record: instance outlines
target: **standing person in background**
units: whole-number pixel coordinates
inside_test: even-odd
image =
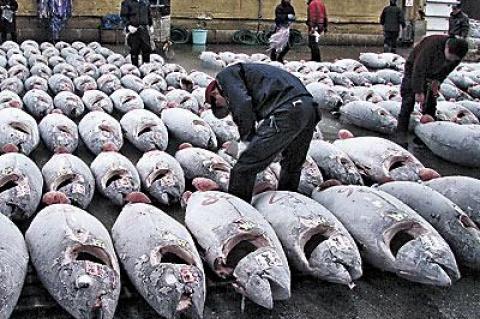
[[[400,27],[405,28],[405,22],[404,15],[402,11],[396,4],[396,0],[390,0],[390,6],[385,7],[380,17],[380,23],[383,27],[384,31],[384,52],[396,53],[397,40],[399,36],[400,31]]]
[[[398,121],[396,142],[403,147],[407,148],[407,137],[410,118],[416,102],[420,103],[422,113],[431,116],[435,118],[438,93],[441,84],[453,70],[457,67],[468,52],[468,44],[466,40],[454,37],[449,37],[445,35],[432,35],[423,39],[413,50],[410,54],[405,65],[405,71],[401,86],[402,103]]]
[[[452,6],[452,11],[450,15],[449,22],[449,32],[448,32],[450,36],[457,36],[465,39],[468,35],[470,26],[469,23],[469,17],[463,12],[461,8],[461,4],[456,4]]]
[[[10,33],[12,41],[17,41],[16,24],[16,12],[18,9],[18,4],[16,0],[0,0],[0,24],[1,40],[1,44],[7,40],[7,34]]]
[[[270,57],[272,61],[277,61],[282,63],[285,56],[290,49],[289,38],[290,33],[289,28],[290,24],[295,20],[295,12],[294,8],[291,4],[291,0],[281,0],[281,3],[276,7],[275,12],[275,33],[276,34],[272,35],[273,39],[279,38],[280,43],[275,41],[280,49],[278,53],[276,47],[271,47],[271,53]]]
[[[150,4],[149,0],[124,0],[121,5],[121,12],[120,14],[126,25],[127,37],[127,43],[130,48],[131,60],[133,65],[138,66],[139,64],[139,54],[142,53],[142,62],[146,63],[150,62],[150,54],[152,50],[150,43],[150,37],[148,28],[152,29],[153,22],[151,12]]]
[[[326,8],[322,0],[308,0],[307,17],[307,23],[309,36],[308,37],[308,43],[311,50],[311,61],[321,62],[321,55],[319,45],[319,38],[321,33],[327,33],[328,21]]]

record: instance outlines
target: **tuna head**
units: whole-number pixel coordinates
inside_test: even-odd
[[[42,172],[48,192],[44,197],[44,203],[49,204],[47,195],[51,192],[60,192],[66,195],[67,198],[71,204],[82,208],[86,208],[92,200],[95,188],[95,184],[93,176],[88,166],[80,159],[70,154],[56,154],[42,167]]]
[[[423,226],[414,222],[407,222],[403,223],[397,223],[384,232],[384,244],[383,249],[387,250],[388,254],[394,258],[397,269],[397,274],[401,277],[420,283],[441,286],[450,286],[452,283],[460,278],[460,273],[454,256],[446,242],[439,240],[439,236],[435,236]]]
[[[188,250],[168,242],[162,242],[150,252],[149,261],[145,260],[138,260],[136,274],[144,283],[147,295],[154,309],[162,316],[166,318],[176,318],[177,315],[182,313],[189,314],[191,318],[202,318],[204,306],[204,277],[203,270],[197,266],[195,258]],[[155,299],[150,297],[155,295]]]
[[[20,152],[27,155],[31,153],[38,146],[40,137],[38,127],[36,121],[29,115],[23,111],[15,108],[7,108],[0,110],[0,145],[3,152]]]
[[[105,252],[103,248],[93,245],[83,245],[79,244],[68,249],[65,253],[65,258],[63,261],[62,266],[58,268],[59,275],[58,279],[63,287],[64,299],[71,301],[69,312],[79,318],[113,318],[116,302],[114,295],[120,284],[118,272],[113,269],[112,265],[112,261],[108,253]]]
[[[169,205],[173,203],[178,202],[185,189],[185,179],[183,171],[179,163],[171,156],[165,152],[157,151],[153,151],[144,154],[137,164],[137,169],[139,173],[142,183],[149,193],[163,205]]]
[[[423,180],[425,181],[432,178],[426,178],[427,173],[429,170],[425,168],[425,167],[409,154],[392,154],[386,157],[383,163],[383,167],[385,174],[387,180],[382,182],[385,182],[390,180],[401,181],[414,181]]]
[[[127,139],[140,150],[144,152],[157,149],[164,150],[167,148],[168,140],[168,133],[166,128],[161,119],[153,113],[149,111],[141,109],[142,110],[133,110],[124,115],[120,121],[120,123]]]
[[[71,118],[75,118],[81,116],[84,112],[85,108],[83,102],[80,97],[75,94],[71,92],[64,91],[57,94],[54,99],[54,107],[62,111],[62,113]]]
[[[28,158],[21,154],[15,154],[13,153],[0,156],[0,211],[9,218],[17,220],[27,219],[34,214],[40,202],[42,191],[43,181],[42,176],[37,166]]]
[[[249,243],[256,245],[257,249],[240,259],[234,268],[233,275],[236,280],[234,285],[235,289],[257,304],[268,309],[272,309],[274,300],[287,300],[290,296],[290,272],[283,264],[282,260],[275,250],[268,246],[264,239],[260,237]]]
[[[24,94],[23,101],[28,112],[38,119],[42,118],[47,114],[51,113],[54,108],[54,103],[52,97],[46,92],[42,90],[37,89],[33,89]]]
[[[91,169],[94,176],[95,176],[97,187],[102,194],[117,205],[123,205],[127,199],[127,195],[134,192],[138,192],[140,188],[140,179],[137,171],[131,162],[127,158],[120,154],[113,152],[103,152],[97,156],[91,165]]]
[[[330,282],[348,285],[354,287],[353,281],[361,277],[362,271],[361,259],[357,250],[351,239],[334,227],[323,223],[316,227],[306,227],[300,235],[297,255],[304,257],[300,260],[305,264],[301,267],[308,270],[308,272],[317,277]]]
[[[39,127],[40,134],[44,143],[48,148],[51,151],[55,153],[73,153],[78,145],[78,129],[76,124],[72,120],[61,114],[49,114],[40,122]]]

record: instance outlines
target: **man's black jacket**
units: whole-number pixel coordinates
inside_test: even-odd
[[[401,9],[395,5],[391,5],[386,7],[385,7],[381,15],[380,20],[380,24],[384,26],[384,31],[389,32],[400,32],[400,26],[405,27],[405,21],[403,13]]]
[[[250,63],[238,63],[223,69],[216,77],[223,94],[227,100],[229,109],[232,114],[234,122],[237,124],[242,140],[245,140],[254,130],[256,122],[266,118],[271,115],[274,111],[281,108],[285,108],[285,104],[300,96],[311,96],[299,79],[293,75],[277,67],[264,64]]]
[[[445,46],[449,36],[441,35],[434,35],[425,38],[416,46],[407,59],[405,66],[405,75],[406,77],[410,76],[411,90],[415,93],[422,93],[425,91],[427,80],[436,80],[442,83],[448,75],[459,65],[460,61],[456,62],[449,62],[445,56]]]
[[[465,38],[468,36],[469,30],[469,18],[464,12],[460,11],[459,13],[455,14],[451,13],[449,20],[449,35],[459,36]]]
[[[287,26],[289,22],[288,17],[289,13],[295,16],[295,12],[294,7],[290,4],[280,4],[276,7],[275,12],[275,22],[276,26]]]
[[[141,25],[147,25],[151,26],[153,23],[152,17],[151,15],[150,4],[148,0],[124,0],[121,5],[121,11],[120,15],[124,21],[126,27],[130,25],[137,27]]]

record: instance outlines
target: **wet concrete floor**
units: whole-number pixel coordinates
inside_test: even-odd
[[[350,318],[368,319],[441,318],[477,318],[480,311],[480,277],[478,273],[462,270],[463,278],[448,289],[432,287],[413,283],[364,265],[364,274],[353,289],[343,286],[324,282],[307,277],[297,276],[292,277],[292,296],[290,300],[276,303],[273,311],[266,310],[246,301],[244,313],[241,309],[242,299],[229,284],[218,281],[210,272],[204,318],[209,319],[279,319]],[[28,277],[18,306],[11,318],[47,318],[58,319],[71,318],[68,314],[58,306],[41,286],[32,272]],[[126,278],[126,274],[122,274],[123,289],[115,317],[119,319],[151,319],[159,317],[135,291]],[[460,174],[480,178],[480,170],[467,168],[446,162],[433,155],[429,150],[410,147],[410,150],[428,167],[434,168],[444,175]],[[121,209],[106,200],[97,192],[88,210],[105,224],[107,230],[111,228]],[[195,69],[205,71],[213,75],[215,70],[205,70],[198,59],[201,49],[178,45],[175,49],[176,54],[172,62],[183,65],[187,70]],[[325,139],[334,140],[339,129],[346,128],[350,130],[357,136],[381,136],[375,133],[340,123],[330,115],[325,115],[321,126]],[[381,52],[381,48],[361,47],[326,47],[322,52],[326,61],[343,58],[358,58],[359,53],[370,51]],[[264,48],[237,46],[208,46],[209,51],[230,51],[249,54],[263,52]],[[40,168],[47,162],[51,155],[42,144],[32,156]],[[121,152],[136,163],[142,155],[126,140]],[[293,49],[286,58],[293,60],[308,59],[309,53],[307,48]],[[89,165],[94,157],[81,142],[76,154]],[[163,208],[179,221],[183,221],[184,213],[179,207]],[[125,53],[124,47],[116,47],[116,52]],[[169,151],[175,151],[173,145]],[[23,231],[29,225],[23,225]]]

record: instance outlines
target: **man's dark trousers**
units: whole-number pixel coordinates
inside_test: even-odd
[[[133,65],[138,66],[139,64],[138,57],[141,52],[142,56],[142,63],[146,63],[150,62],[150,55],[151,51],[150,44],[150,37],[146,26],[140,26],[135,33],[128,35],[127,43],[130,47],[131,60]]]
[[[397,31],[385,31],[384,34],[384,51],[387,52],[396,53],[397,44],[397,40],[399,36],[399,32]]]
[[[280,190],[297,191],[300,179],[301,172],[313,135],[316,125],[319,119],[311,97],[304,96],[289,102],[275,111],[273,115],[263,121],[257,130],[247,149],[241,155],[231,172],[229,188],[230,193],[250,203],[257,173],[267,168],[273,161],[278,154],[282,154],[280,178],[278,188]]]
[[[397,133],[400,134],[406,135],[408,131],[409,124],[411,113],[413,112],[415,104],[415,94],[411,88],[411,74],[406,74],[402,81],[401,90],[402,101],[401,110],[398,119]],[[425,107],[423,113],[431,116],[435,118],[437,99],[433,94],[429,88],[425,88],[424,92],[426,100],[425,101]]]
[[[321,54],[319,44],[316,39],[316,36],[314,35],[309,35],[308,38],[308,44],[310,48],[311,52],[311,60],[317,62],[321,62]]]

